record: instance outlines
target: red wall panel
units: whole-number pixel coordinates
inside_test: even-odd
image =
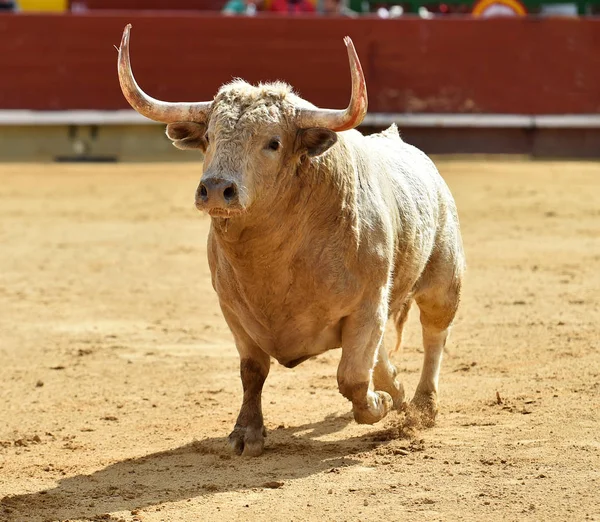
[[[347,103],[350,87],[348,65],[342,36],[352,36],[366,73],[371,112],[496,113],[547,114],[600,112],[600,19],[460,19],[430,20],[412,19],[380,20],[372,18],[340,19],[265,16],[250,18],[190,13],[182,14],[150,12],[70,15],[0,15],[0,109],[64,110],[69,109],[119,109],[127,107],[118,87],[115,45],[119,44],[124,24],[133,23],[131,50],[133,69],[140,84],[150,95],[171,101],[210,99],[221,84],[239,76],[251,82],[281,79],[289,82],[306,98],[320,106],[341,107]]]

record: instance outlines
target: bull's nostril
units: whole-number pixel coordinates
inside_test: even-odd
[[[207,196],[207,190],[205,186],[203,185],[200,186],[200,190],[199,192],[201,197],[206,198]]]
[[[230,201],[236,196],[236,191],[235,186],[229,186],[224,190],[223,195],[225,199],[225,200]]]

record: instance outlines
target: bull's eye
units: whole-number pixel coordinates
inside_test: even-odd
[[[280,141],[277,139],[272,139],[269,143],[268,148],[273,151],[277,151],[280,147]]]
[[[208,133],[206,133],[204,137],[207,144],[210,142]]]

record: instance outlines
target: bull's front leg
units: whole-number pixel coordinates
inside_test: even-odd
[[[337,374],[338,384],[341,394],[352,402],[354,417],[358,423],[367,424],[372,424],[382,419],[393,406],[392,398],[387,392],[374,390],[372,377],[378,349],[382,342],[387,314],[387,299],[382,299],[376,303],[365,303],[359,311],[347,317],[342,328],[342,355]]]
[[[243,390],[243,402],[235,426],[229,437],[229,442],[234,452],[239,455],[256,457],[262,454],[266,435],[263,419],[261,400],[263,386],[270,369],[270,356],[260,349],[245,332],[239,324],[237,320],[230,312],[223,309],[225,317],[234,335],[240,358],[240,373]]]
[[[259,456],[263,452],[266,433],[264,425],[261,404],[262,388],[269,371],[270,359],[268,355],[261,351],[260,354],[249,355],[240,353],[240,371],[243,390],[243,401],[234,429],[229,436],[230,445],[236,454],[246,456]]]

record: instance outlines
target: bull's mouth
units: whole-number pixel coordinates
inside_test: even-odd
[[[243,213],[241,209],[234,209],[216,208],[212,208],[205,211],[211,216],[209,217],[227,219],[241,215]]]
[[[212,206],[211,204],[207,204],[201,201],[196,200],[195,205],[198,211],[208,214],[211,217],[225,219],[227,219],[241,215],[244,211],[244,209],[241,205],[237,204],[232,205],[228,207],[217,206]]]

